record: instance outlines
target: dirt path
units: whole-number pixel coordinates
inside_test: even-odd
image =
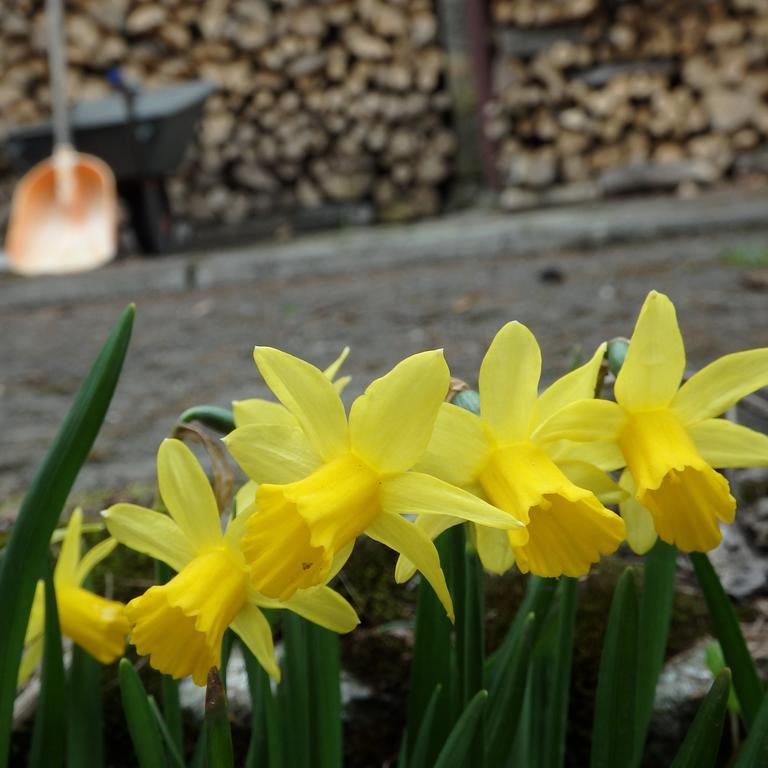
[[[546,380],[564,370],[580,347],[588,353],[601,339],[628,334],[643,297],[651,287],[667,292],[676,302],[692,368],[726,352],[768,344],[768,293],[744,289],[744,269],[728,263],[723,254],[731,245],[757,246],[768,244],[768,222],[765,232],[735,231],[581,252],[552,252],[525,259],[500,255],[474,262],[470,251],[466,259],[309,278],[272,279],[198,291],[136,296],[137,318],[132,347],[107,422],[79,482],[80,489],[117,488],[134,481],[152,482],[156,447],[182,409],[200,402],[228,404],[232,399],[266,394],[250,357],[254,343],[275,345],[324,366],[345,343],[353,348],[345,370],[354,376],[347,395],[355,396],[372,376],[380,375],[404,355],[426,348],[444,347],[455,375],[473,380],[487,342],[505,321],[516,318],[531,326],[543,348]],[[0,432],[0,501],[21,494],[67,408],[78,385],[124,302],[122,298],[27,309],[0,308],[0,398],[3,428]]]

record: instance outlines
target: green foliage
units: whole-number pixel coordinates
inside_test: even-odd
[[[132,664],[124,657],[119,664],[118,673],[123,710],[139,768],[160,768],[167,765],[160,731],[144,686]]]

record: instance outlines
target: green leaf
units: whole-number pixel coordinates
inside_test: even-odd
[[[311,693],[310,715],[312,742],[312,768],[341,768],[342,760],[342,721],[340,679],[340,654],[338,634],[308,622],[306,626],[309,654],[309,682]]]
[[[645,559],[645,563],[642,592],[640,597],[637,694],[638,756],[642,751],[648,726],[650,722],[658,678],[663,665],[675,593],[675,579],[677,551],[675,547],[658,540]]]
[[[82,386],[38,470],[22,503],[7,546],[0,575],[0,645],[0,768],[7,766],[17,676],[28,618],[41,565],[45,560],[51,535],[77,475],[91,448],[102,423],[118,380],[130,338],[134,314],[134,306],[129,306],[118,320]]]
[[[228,434],[235,429],[235,424],[233,415],[231,410],[217,406],[209,405],[203,405],[190,408],[183,412],[178,420],[183,423],[189,423],[193,421],[198,421],[213,430],[223,434]]]
[[[485,759],[488,766],[503,766],[511,753],[513,741],[516,733],[526,691],[526,683],[536,623],[535,614],[529,614],[515,637],[515,644],[510,653],[506,655],[503,668],[499,668],[499,676],[493,692],[488,695],[489,708],[486,715],[485,730]]]
[[[310,689],[308,683],[310,676],[306,627],[306,621],[291,612],[285,611],[282,619],[283,625],[284,655],[282,680],[278,688],[278,697],[285,764],[291,768],[311,768],[310,738],[311,732]]]
[[[726,666],[721,647],[717,641],[711,641],[706,644],[705,649],[705,659],[710,672],[716,677]],[[728,709],[735,714],[739,714],[741,710],[734,690],[731,683],[728,698]],[[729,671],[729,680],[730,678],[730,669]]]
[[[55,768],[63,763],[65,740],[66,706],[65,699],[65,680],[63,662],[61,636],[55,591],[50,567],[47,563],[44,583],[45,607],[44,638],[44,650],[41,687],[28,763],[31,768]]]
[[[755,718],[751,729],[742,747],[735,764],[733,768],[764,768],[768,763],[768,694],[763,699],[762,703]]]
[[[126,658],[119,661],[118,676],[124,713],[139,768],[158,768],[167,765],[161,735],[144,687],[134,667]]]
[[[212,667],[208,674],[205,702],[205,725],[208,760],[208,768],[234,768],[234,757],[226,694],[223,684],[216,669]]]
[[[244,656],[252,705],[251,736],[245,763],[246,768],[283,768],[283,757],[276,704],[271,688],[271,681],[250,650],[241,642],[242,652]]]
[[[718,674],[698,710],[695,718],[670,768],[711,768],[715,763],[718,752],[727,711],[727,705],[731,681],[730,671],[726,668]]]
[[[485,608],[485,588],[484,571],[477,555],[471,547],[466,546],[464,558],[464,599],[463,606],[457,617],[461,623],[460,629],[463,635],[462,686],[464,707],[483,687],[483,677],[485,638],[484,630]]]
[[[435,763],[433,768],[465,768],[469,762],[472,745],[481,722],[481,718],[488,696],[487,691],[481,690],[472,699],[454,726]]]
[[[599,670],[595,701],[591,759],[591,768],[620,768],[633,765],[634,750],[637,737],[635,721],[637,689],[638,619],[638,604],[633,570],[628,568],[624,571],[617,584],[611,605]]]
[[[66,745],[67,765],[71,768],[101,768],[104,764],[104,746],[102,696],[101,686],[102,668],[99,662],[78,645],[73,644],[72,653],[72,661],[69,671],[67,690],[67,741]]]
[[[435,716],[437,711],[437,705],[442,693],[442,686],[438,685],[435,689],[419,726],[412,754],[407,763],[407,768],[430,768],[429,754],[437,753],[439,744],[434,744],[432,736]],[[405,763],[401,760],[398,764],[399,768],[405,768]],[[409,727],[415,727],[417,723],[409,723]]]
[[[763,699],[763,686],[753,660],[748,650],[733,608],[706,554],[694,552],[690,554],[696,575],[707,605],[713,630],[720,643],[725,660],[732,673],[733,683],[748,731],[754,722]]]
[[[176,768],[186,768],[178,748],[169,730],[153,696],[148,696],[148,704],[163,738],[167,751],[171,758],[171,761]]]

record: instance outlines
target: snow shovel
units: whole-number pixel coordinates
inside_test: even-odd
[[[49,31],[49,62],[53,107],[53,127],[54,145],[52,156],[33,167],[21,180],[14,191],[6,245],[9,266],[15,272],[27,275],[67,273],[94,269],[115,257],[117,247],[117,203],[116,184],[112,171],[103,161],[91,155],[77,153],[71,144],[68,120],[65,86],[66,71],[63,32],[62,0],[47,0],[46,8]]]

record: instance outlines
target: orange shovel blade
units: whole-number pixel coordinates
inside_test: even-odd
[[[48,159],[38,164],[21,179],[14,193],[6,244],[9,267],[15,272],[26,275],[69,273],[94,269],[114,258],[117,248],[117,200],[114,176],[108,166],[96,157],[72,152],[72,161],[67,170],[67,195],[62,195],[60,178],[58,186],[54,159]]]

